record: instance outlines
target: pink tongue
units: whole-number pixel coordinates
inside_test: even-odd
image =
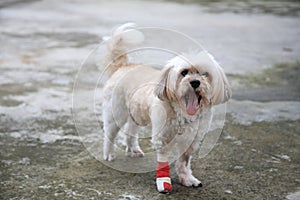
[[[186,110],[189,115],[193,115],[197,112],[198,100],[198,99],[195,93],[193,92],[189,92],[188,95],[188,101],[186,106]]]

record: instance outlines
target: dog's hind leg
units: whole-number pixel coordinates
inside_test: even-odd
[[[119,130],[119,128],[114,119],[111,110],[109,110],[109,106],[103,108],[103,126],[104,130],[103,147],[103,159],[109,161],[110,161],[114,160],[116,156],[115,149],[115,140]]]
[[[105,137],[104,135],[103,150],[103,156],[104,160],[106,160],[110,161],[114,160],[116,156],[115,151],[115,139],[119,130],[119,128],[115,125],[117,124],[111,123],[106,123],[104,126],[104,131]]]
[[[127,156],[136,157],[143,157],[144,155],[144,154],[139,145],[138,138],[138,130],[139,128],[137,124],[135,124],[135,123],[129,115],[127,122],[124,127],[124,129],[126,137],[126,146],[127,144],[126,150],[126,154]]]

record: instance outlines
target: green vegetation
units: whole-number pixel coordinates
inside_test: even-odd
[[[289,63],[283,63],[277,64],[272,68],[266,69],[261,72],[257,74],[253,73],[246,76],[240,75],[234,75],[230,74],[228,75],[231,80],[236,83],[237,83],[242,86],[259,87],[267,87],[286,86],[288,85],[292,87],[299,88],[300,84],[299,85],[300,69],[300,61],[295,61],[297,62]]]

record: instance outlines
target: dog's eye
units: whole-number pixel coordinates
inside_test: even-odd
[[[181,74],[182,76],[186,76],[188,74],[188,70],[186,69],[182,71]]]
[[[207,77],[209,76],[208,72],[205,72],[201,75]]]

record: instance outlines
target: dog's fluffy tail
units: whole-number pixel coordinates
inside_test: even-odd
[[[107,37],[103,37],[103,39],[106,43],[106,47],[107,47],[104,60],[104,65],[106,72],[109,77],[116,71],[121,67],[124,66],[128,65],[128,61],[127,52],[131,50],[131,49],[144,41],[144,34],[136,29],[135,30],[136,24],[132,23],[126,23],[117,28],[113,31],[112,35]]]

